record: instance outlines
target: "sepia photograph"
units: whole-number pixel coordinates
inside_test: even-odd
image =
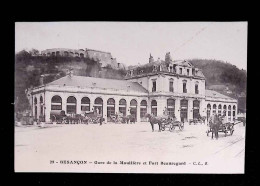
[[[88,21],[84,22],[16,22],[15,26],[14,119],[14,172],[87,173],[114,173],[221,174],[245,174],[246,135],[247,55],[248,22],[243,21],[229,22],[117,22]]]

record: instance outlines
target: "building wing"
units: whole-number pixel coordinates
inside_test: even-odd
[[[236,99],[229,97],[225,95],[221,94],[218,92],[211,90],[205,90],[206,100],[208,98],[219,99],[217,98],[224,99],[234,101],[236,101]]]

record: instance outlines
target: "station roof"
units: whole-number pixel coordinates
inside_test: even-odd
[[[206,98],[208,97],[215,98],[219,98],[226,99],[235,100],[235,99],[219,93],[219,92],[211,90],[207,90],[206,88],[205,92]]]
[[[109,79],[99,78],[90,77],[82,76],[75,76],[73,75],[72,77],[66,76],[52,82],[46,85],[55,85],[66,86],[85,87],[91,87],[107,89],[126,90],[124,91],[130,90],[128,91],[134,92],[147,93],[148,91],[138,83],[136,82],[131,82],[124,80]]]

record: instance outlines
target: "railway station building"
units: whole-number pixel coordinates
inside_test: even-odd
[[[237,116],[237,100],[212,90],[206,90],[205,85],[205,78],[201,70],[195,67],[186,60],[172,61],[170,53],[166,53],[165,60],[159,59],[155,61],[151,55],[147,64],[135,66],[128,69],[125,79],[121,80],[97,78],[92,77],[74,76],[72,72],[66,76],[52,82],[33,88],[30,93],[30,99],[33,115],[36,119],[43,115],[46,121],[50,121],[50,113],[54,110],[64,110],[66,114],[74,113],[75,114],[81,114],[87,111],[97,110],[105,119],[108,123],[110,120],[110,115],[117,113],[123,113],[123,115],[134,114],[137,122],[148,121],[145,117],[145,113],[151,113],[156,116],[163,115],[164,111],[182,121],[187,121],[198,118],[199,116],[205,116],[208,118],[214,113],[225,115],[227,120],[232,122]]]

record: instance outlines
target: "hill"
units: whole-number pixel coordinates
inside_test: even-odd
[[[244,70],[239,69],[234,65],[221,61],[217,60],[199,59],[191,59],[193,60],[188,60],[196,67],[202,69],[202,71],[206,78],[206,86],[214,85],[223,84],[228,86],[230,90],[239,94],[243,92],[246,92],[247,72]]]

